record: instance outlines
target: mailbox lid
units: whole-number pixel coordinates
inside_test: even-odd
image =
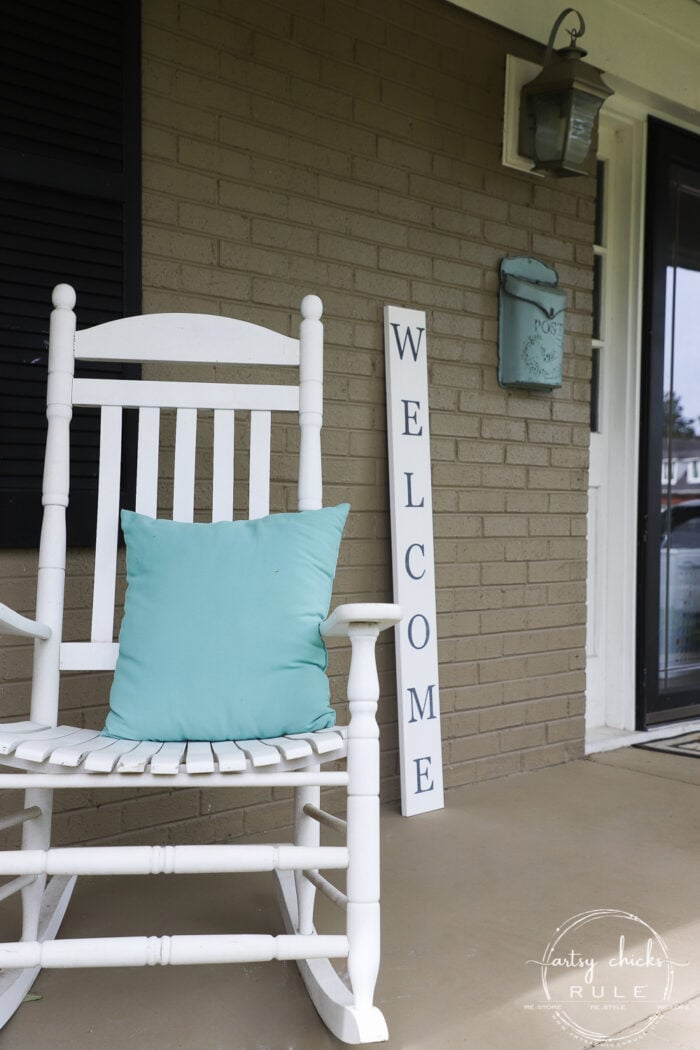
[[[538,259],[531,257],[505,257],[501,260],[500,271],[502,277],[508,274],[525,279],[527,281],[555,286],[559,283],[557,271],[551,266]]]
[[[567,292],[559,287],[523,279],[511,274],[505,273],[503,277],[503,292],[508,296],[530,303],[539,309],[547,318],[551,320],[564,311],[567,304]]]

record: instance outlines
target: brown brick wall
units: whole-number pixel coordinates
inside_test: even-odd
[[[439,0],[143,0],[144,310],[193,310],[236,315],[293,333],[300,299],[311,290],[325,300],[326,348],[325,501],[348,499],[353,505],[336,584],[336,598],[391,598],[382,311],[386,302],[426,311],[428,325],[441,691],[447,786],[452,786],[565,761],[582,754],[583,721],[588,415],[594,185],[590,179],[546,181],[501,167],[500,152],[505,56],[542,57],[532,44]],[[498,263],[505,254],[532,254],[555,266],[569,294],[564,386],[551,395],[505,392],[496,379]],[[63,836],[149,837],[149,826],[174,821],[167,835],[175,841],[181,827],[202,835],[206,824],[220,837],[283,824],[289,812],[285,799],[260,791],[243,812],[228,793],[218,800],[206,791],[136,802],[124,790],[95,810],[65,807]],[[398,796],[396,708],[391,639],[381,645],[384,798]],[[3,571],[21,591],[30,558],[2,558]],[[91,687],[80,686],[78,704],[88,705],[87,722],[99,718]],[[24,672],[18,667],[5,695],[18,696]],[[342,682],[336,674],[332,692],[340,701]],[[333,654],[335,672],[347,659]]]
[[[527,42],[439,1],[222,3],[147,4],[145,15],[146,309],[192,308],[233,313],[292,331],[299,299],[311,289],[324,298],[327,340],[326,499],[350,498],[353,510],[336,588],[338,598],[390,593],[381,307],[388,302],[426,310],[428,317],[442,703],[448,786],[562,761],[581,754],[583,731],[586,471],[587,467],[593,184],[582,178],[555,184],[510,172],[499,164],[505,53],[538,56]],[[506,254],[533,254],[556,266],[570,294],[564,387],[551,396],[504,392],[496,382],[498,262]],[[391,645],[382,646],[385,797],[396,797],[396,738]]]

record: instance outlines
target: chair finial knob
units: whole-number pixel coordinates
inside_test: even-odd
[[[323,312],[323,306],[322,301],[317,295],[306,295],[301,303],[301,314],[304,319],[315,320],[320,320]]]
[[[63,283],[55,286],[52,293],[52,303],[55,308],[60,309],[72,310],[76,303],[76,293],[71,285]]]

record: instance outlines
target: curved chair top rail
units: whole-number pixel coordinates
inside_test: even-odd
[[[265,364],[298,366],[300,357],[299,340],[276,333],[253,323],[215,315],[174,313],[161,313],[129,317],[108,322],[77,332],[75,336],[75,358],[81,360],[132,362],[136,363],[145,361],[235,364]]]

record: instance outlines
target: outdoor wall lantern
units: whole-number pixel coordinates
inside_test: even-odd
[[[597,148],[598,114],[602,105],[613,92],[603,81],[599,71],[582,61],[587,52],[578,46],[577,40],[585,34],[585,23],[580,13],[572,8],[566,8],[555,21],[549,37],[543,70],[521,90],[519,153],[533,160],[535,171],[558,177],[593,174]],[[556,35],[563,21],[571,13],[579,18],[579,28],[566,30],[572,39],[567,47],[552,51]]]

